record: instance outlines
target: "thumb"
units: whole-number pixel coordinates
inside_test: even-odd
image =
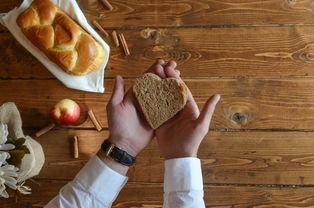
[[[200,114],[200,115],[197,120],[199,120],[197,121],[203,125],[207,125],[205,126],[209,128],[210,122],[215,109],[216,105],[219,101],[221,96],[216,94],[209,98],[205,104]]]
[[[120,104],[123,100],[124,96],[124,82],[122,77],[120,76],[116,76],[114,89],[111,97],[110,102],[112,105],[116,105]]]

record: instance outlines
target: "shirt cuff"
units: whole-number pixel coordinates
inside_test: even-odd
[[[111,202],[115,200],[118,195],[120,191],[126,183],[128,178],[116,172],[110,168],[96,155],[87,162],[87,163],[76,176],[74,181],[80,184],[85,191],[93,195],[98,199],[102,201]]]
[[[185,158],[180,158],[167,160],[165,161],[164,192],[166,193],[182,191],[197,190],[203,190],[203,183],[201,167],[201,163],[198,158],[190,157]]]

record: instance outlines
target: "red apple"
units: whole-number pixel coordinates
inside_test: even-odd
[[[78,104],[74,101],[70,99],[64,99],[60,101],[52,108],[51,112],[52,116],[56,122],[62,125],[70,125],[77,121],[79,119],[80,115],[80,108]]]

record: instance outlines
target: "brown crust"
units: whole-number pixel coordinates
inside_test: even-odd
[[[177,79],[179,83],[179,88],[180,86],[181,93],[183,96],[183,98],[186,105],[187,99],[187,87],[185,83],[181,80],[179,80]]]
[[[67,73],[75,75],[85,75],[97,69],[101,64],[106,55],[105,51],[101,44],[97,41],[80,26],[59,8],[48,0],[34,0],[30,6],[30,7],[20,14],[16,21],[25,35],[32,43],[46,54],[50,59],[61,67]]]

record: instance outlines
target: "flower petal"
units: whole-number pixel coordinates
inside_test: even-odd
[[[18,177],[18,173],[15,171],[6,171],[4,172],[5,176],[16,177]]]
[[[10,156],[9,153],[5,152],[1,152],[0,150],[0,166],[2,166]]]
[[[31,190],[32,190],[29,186],[25,186],[21,185],[22,186],[17,186],[17,190],[21,193],[25,195],[31,194],[32,193]]]
[[[11,144],[0,144],[0,150],[6,150],[4,151],[11,150],[15,149],[15,145]]]
[[[0,196],[4,198],[9,198],[9,194],[4,190],[5,191],[0,192]]]
[[[7,140],[8,134],[8,126],[6,124],[0,123],[0,144],[4,144]]]
[[[3,183],[11,188],[11,189],[16,190],[17,188],[16,183],[17,185],[17,180],[12,177],[2,177],[5,179],[5,183]]]
[[[16,170],[16,167],[13,165],[7,165],[0,167],[0,170],[5,171],[9,171],[7,170],[11,171]]]

